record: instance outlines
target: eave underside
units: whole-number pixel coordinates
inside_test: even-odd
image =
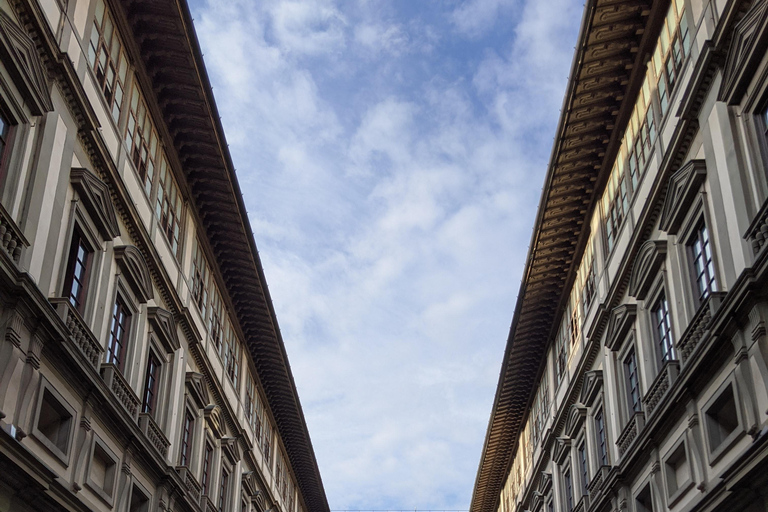
[[[586,6],[577,49],[535,226],[534,234],[514,315],[470,508],[471,512],[496,512],[500,495],[517,448],[517,439],[525,421],[534,388],[558,314],[567,299],[567,287],[573,280],[576,258],[580,258],[589,232],[589,223],[598,198],[605,184],[639,86],[644,76],[646,63],[656,39],[652,32],[657,32],[670,0],[588,0]]]
[[[329,508],[309,435],[274,312],[242,197],[228,150],[186,1],[169,0],[121,0],[159,107],[166,124],[197,212],[207,235],[244,336],[244,342],[252,357],[263,389],[309,512],[328,512]]]

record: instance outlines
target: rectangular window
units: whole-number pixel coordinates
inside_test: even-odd
[[[220,485],[219,506],[218,508],[219,512],[224,512],[226,509],[228,500],[229,484],[229,474],[226,469],[222,469],[221,480]]]
[[[573,496],[572,477],[571,473],[570,468],[566,468],[563,473],[563,480],[565,500],[565,506],[566,512],[571,512],[573,509]]]
[[[200,243],[198,240],[194,246],[193,253],[192,282],[191,286],[192,290],[192,297],[200,312],[204,319],[206,316],[206,310],[208,303],[208,284],[209,274],[208,265]]]
[[[114,23],[105,5],[103,0],[97,0],[94,24],[91,35],[88,51],[89,62],[95,73],[96,79],[107,103],[114,121],[118,123],[123,99],[128,65],[125,53]]]
[[[178,257],[183,205],[182,204],[182,198],[177,184],[168,165],[164,155],[162,155],[160,168],[158,188],[156,202],[156,215],[171,246],[173,254]]]
[[[676,359],[674,347],[674,341],[671,329],[671,322],[668,303],[664,291],[657,300],[652,310],[652,314],[654,321],[656,341],[658,345],[661,365],[668,361]]]
[[[208,489],[210,477],[210,474],[213,456],[213,449],[210,444],[206,442],[205,447],[201,480],[201,487],[203,495],[208,495]]]
[[[585,443],[582,442],[578,449],[578,453],[579,463],[581,474],[581,479],[582,495],[587,495],[588,493],[589,477],[586,448]]]
[[[219,351],[222,345],[222,339],[223,335],[222,330],[223,306],[221,297],[215,285],[210,288],[210,302],[208,322],[208,330],[212,340]]]
[[[694,236],[688,245],[689,252],[693,265],[694,278],[699,304],[707,299],[711,293],[717,291],[717,285],[712,257],[711,248],[707,227],[702,221],[699,225]]]
[[[0,182],[2,182],[6,174],[8,155],[5,153],[10,153],[9,146],[10,148],[10,140],[13,126],[2,112],[0,112]]]
[[[73,307],[83,314],[85,307],[85,301],[88,285],[90,268],[93,256],[93,252],[77,226],[73,232],[65,280],[64,294],[68,297]]]
[[[237,337],[231,324],[229,324],[223,347],[223,360],[226,372],[236,389],[238,384],[240,361],[240,342]]]
[[[602,408],[595,415],[594,419],[595,423],[595,429],[597,449],[598,461],[602,466],[608,465],[607,441],[605,429],[605,423]]]
[[[246,388],[246,415],[253,430],[256,444],[260,444],[261,434],[261,413],[259,405],[258,394],[254,379],[250,374],[248,377]]]
[[[160,364],[159,360],[151,350],[149,353],[146,370],[145,381],[142,405],[142,412],[152,414],[155,409],[157,399],[158,383],[160,372]]]
[[[180,463],[181,466],[186,466],[189,464],[191,452],[191,446],[194,423],[194,418],[190,412],[186,411],[183,428],[182,435]]]
[[[557,362],[557,383],[561,382],[566,372],[567,368],[569,346],[566,338],[561,331],[558,335],[556,342]]]
[[[629,405],[631,412],[637,412],[641,410],[641,402],[638,375],[637,361],[634,346],[624,359],[624,368]]]
[[[124,367],[125,346],[127,341],[128,331],[130,326],[131,314],[118,294],[118,296],[113,307],[109,341],[107,349],[107,358],[105,362],[115,364],[120,371],[123,371]]]
[[[155,163],[158,156],[159,141],[155,128],[143,97],[136,82],[132,89],[128,120],[126,128],[126,144],[130,152],[131,158],[141,179],[146,194],[150,197],[155,174]]]
[[[263,438],[262,449],[266,465],[271,469],[271,455],[272,445],[271,441],[272,431],[272,427],[269,421],[265,420],[264,424],[265,430]]]

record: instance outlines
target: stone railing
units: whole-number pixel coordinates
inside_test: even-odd
[[[646,394],[642,399],[647,420],[651,417],[654,411],[674,382],[679,374],[680,364],[678,360],[672,360],[665,363]]]
[[[52,298],[48,300],[56,310],[58,315],[65,324],[69,332],[69,340],[76,346],[79,351],[88,361],[93,368],[97,370],[103,349],[94,335],[75,308],[71,304],[67,298]]]
[[[220,512],[216,508],[211,498],[207,495],[202,495],[202,501],[200,507],[203,512]]]
[[[202,488],[192,473],[187,466],[178,466],[176,469],[185,486],[187,496],[195,505],[199,505],[201,497]]]
[[[115,397],[135,422],[138,417],[139,403],[139,399],[129,385],[117,367],[113,364],[109,363],[102,364],[100,372],[103,379]]]
[[[29,242],[26,240],[21,231],[6,210],[0,204],[0,245],[5,253],[11,258],[14,263],[18,264],[21,258],[23,249],[29,246]]]
[[[149,413],[139,413],[139,418],[138,420],[140,428],[147,438],[163,459],[166,459],[170,443],[152,417]]]
[[[634,413],[620,435],[616,442],[618,449],[619,455],[623,456],[638,436],[645,426],[645,416],[642,410]]]
[[[768,201],[766,201],[758,212],[744,237],[750,244],[755,255],[757,255],[766,244],[768,240]]]
[[[725,292],[713,292],[699,308],[686,329],[677,346],[683,366],[684,366],[703,338],[713,318],[726,294]]]
[[[588,486],[588,492],[592,501],[598,495],[599,495],[605,482],[611,467],[612,466],[604,465],[599,468],[599,469],[590,482]]]

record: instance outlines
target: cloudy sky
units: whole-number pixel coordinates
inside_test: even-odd
[[[581,17],[581,0],[192,0],[193,14],[285,341],[331,509],[468,509],[512,314]]]

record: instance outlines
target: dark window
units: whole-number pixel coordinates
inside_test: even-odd
[[[624,361],[624,366],[627,390],[629,401],[629,405],[632,412],[636,412],[641,410],[641,404],[636,354],[634,348],[632,348],[625,358]]]
[[[208,495],[208,489],[213,453],[213,448],[206,441],[205,448],[201,480],[201,484],[202,494]]]
[[[578,453],[579,463],[581,474],[581,480],[582,494],[587,496],[589,481],[588,470],[587,455],[586,450],[585,443],[582,442],[578,449]]]
[[[115,364],[122,372],[124,366],[125,344],[126,344],[131,315],[121,298],[118,296],[113,307],[113,311],[110,332],[110,336],[107,351],[107,363]]]
[[[188,410],[185,416],[182,435],[180,466],[187,466],[189,463],[193,430],[194,422],[194,418]]]
[[[149,499],[138,487],[134,485],[131,494],[129,512],[148,512],[149,508]]]
[[[675,359],[674,341],[671,326],[671,322],[668,303],[664,291],[657,300],[652,310],[652,314],[654,321],[656,339],[659,349],[660,360],[662,364],[668,361]]]
[[[89,64],[93,67],[99,86],[103,93],[115,122],[119,119],[127,72],[127,60],[115,26],[111,17],[106,8],[103,0],[98,0],[95,13],[95,18],[88,51]]]
[[[130,102],[128,120],[126,128],[126,143],[130,151],[131,158],[143,183],[146,194],[150,197],[155,174],[155,163],[159,157],[164,163],[164,157],[158,143],[158,137],[139,87],[138,82],[135,82]]]
[[[653,502],[651,492],[650,485],[646,485],[646,486],[637,496],[635,500],[636,504],[636,512],[653,512]]]
[[[547,505],[547,512],[555,512],[554,506],[554,502],[553,498],[550,498]]]
[[[175,180],[172,175],[172,171],[167,164],[165,158],[161,161],[160,172],[156,202],[156,214],[165,235],[170,244],[174,256],[179,257],[180,237],[183,205],[182,198]]]
[[[77,226],[73,232],[65,280],[64,295],[68,297],[70,302],[74,308],[78,310],[81,314],[84,313],[85,301],[87,291],[89,274],[93,253]]]
[[[37,430],[44,436],[60,451],[65,455],[68,449],[72,418],[72,414],[63,406],[59,402],[48,389],[44,389],[44,392],[39,414],[37,420]]]
[[[557,379],[558,383],[562,381],[564,375],[567,369],[568,355],[569,346],[566,340],[567,337],[561,332],[559,332],[557,340]]]
[[[563,473],[563,480],[565,495],[565,503],[567,512],[571,512],[573,508],[573,498],[572,477],[571,472],[569,467]]]
[[[10,153],[9,149],[10,145],[9,144],[13,126],[4,115],[0,111],[0,181],[5,177],[8,157],[6,153]]]
[[[603,413],[602,409],[596,413],[594,418],[595,422],[595,427],[597,446],[598,460],[602,466],[608,465],[607,443]]]
[[[228,497],[229,474],[226,469],[222,469],[222,472],[220,486],[219,507],[219,512],[223,512],[226,508]]]
[[[152,414],[156,405],[156,401],[159,375],[160,373],[160,363],[158,359],[152,351],[150,351],[147,364],[143,397],[142,412]]]
[[[203,318],[206,318],[206,310],[208,303],[208,283],[209,275],[208,266],[199,241],[194,246],[192,277],[192,296],[195,303],[200,311]]]
[[[688,247],[690,256],[693,262],[694,279],[699,303],[703,302],[713,292],[717,291],[717,286],[711,250],[711,246],[707,228],[705,224],[701,222],[698,227],[694,236],[689,243]]]
[[[706,419],[710,452],[713,452],[723,444],[739,426],[735,397],[733,392],[732,385],[728,385],[725,389],[709,408],[706,412]]]

